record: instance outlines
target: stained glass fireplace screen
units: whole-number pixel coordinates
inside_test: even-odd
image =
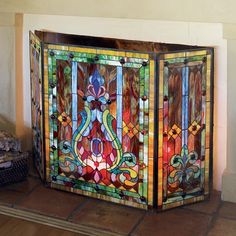
[[[45,166],[43,155],[44,157],[43,146],[44,142],[43,121],[43,112],[42,81],[42,61],[41,42],[36,36],[31,33],[30,36],[30,67],[31,89],[31,116],[32,124],[33,142],[33,147],[34,163],[40,176],[44,178],[45,173],[44,172],[44,164]]]
[[[197,51],[178,53],[160,55],[159,66],[159,95],[158,120],[158,205],[165,209],[168,208],[201,200],[209,193],[209,172],[210,150],[212,141],[211,136],[212,111],[211,107],[212,99],[211,70],[212,64],[211,55],[211,51],[203,50]]]
[[[152,126],[149,126],[149,84],[153,77],[154,62],[150,60],[148,54],[136,54],[102,50],[79,48],[69,48],[49,45],[45,52],[45,66],[49,69],[45,76],[45,97],[48,113],[45,126],[49,129],[46,146],[47,176],[53,187],[62,187],[70,191],[81,193],[91,196],[98,196],[104,199],[145,208],[149,203],[148,191],[152,192],[152,186],[148,186],[149,163],[152,169],[152,159],[148,160],[149,154],[149,146],[152,151],[153,146]]]
[[[213,91],[213,50],[209,48],[200,48],[183,45],[171,45],[147,42],[58,34],[37,31],[37,37],[31,33],[30,37],[32,108],[32,122],[34,142],[34,154],[35,164],[42,177],[51,187],[139,208],[157,207],[161,209],[165,209],[202,200],[208,195],[212,161]]]

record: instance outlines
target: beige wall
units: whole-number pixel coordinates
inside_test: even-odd
[[[13,14],[0,13],[0,55],[1,53],[0,62],[0,129],[6,129],[14,133],[15,133],[15,123],[16,119],[15,112],[15,60],[14,62],[15,54],[15,31],[14,22],[15,18]]]
[[[223,200],[228,201],[236,202],[236,195],[235,197],[236,189],[236,160],[235,156],[236,150],[235,151],[236,144],[236,140],[235,136],[236,132],[235,130],[236,124],[236,107],[235,103],[236,99],[236,95],[235,91],[236,87],[235,68],[236,48],[236,40],[228,40],[227,60],[228,62],[228,89],[227,93],[228,97],[227,108],[228,112],[227,121],[228,125],[227,140],[228,140],[227,145],[227,167],[224,173],[223,177],[222,196]]]
[[[227,142],[228,150],[228,156],[231,158],[228,158],[227,168],[228,172],[236,174],[236,159],[235,154],[236,154],[235,150],[236,146],[235,130],[236,124],[236,107],[235,103],[236,99],[236,91],[235,93],[236,87],[235,67],[236,61],[236,40],[228,40],[228,54],[227,52],[228,62],[228,94],[227,92],[228,100],[228,122],[230,125],[228,131],[228,144]],[[235,181],[235,185],[236,187],[236,183]]]
[[[178,21],[187,21],[210,22],[236,23],[236,16],[235,12],[236,4],[236,0],[164,0],[106,0],[39,0],[0,0],[0,12],[22,12],[27,13],[65,15],[100,17],[128,18],[143,19],[150,19]]]

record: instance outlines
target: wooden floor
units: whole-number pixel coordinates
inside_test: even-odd
[[[78,234],[71,232],[58,229],[44,225],[39,224],[19,219],[3,215],[0,214],[0,236],[82,236],[82,234]]]
[[[72,235],[103,236],[168,236],[172,235],[179,236],[236,236],[236,203],[225,202],[221,201],[220,192],[212,191],[210,199],[203,202],[181,207],[160,213],[153,210],[146,211],[90,198],[49,188],[43,185],[39,178],[29,177],[27,181],[11,185],[0,187],[0,236],[70,236]]]

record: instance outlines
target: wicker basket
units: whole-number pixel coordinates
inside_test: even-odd
[[[22,153],[18,152],[4,152],[6,153],[1,152],[1,155],[0,164],[8,163],[7,167],[0,167],[0,186],[10,183],[15,183],[26,179],[29,171],[29,156],[27,152]],[[0,166],[4,166],[5,165],[0,165]]]
[[[21,151],[21,145],[19,139],[18,139],[13,135],[10,133],[6,131],[0,130],[0,150],[5,151],[12,151],[17,152]]]

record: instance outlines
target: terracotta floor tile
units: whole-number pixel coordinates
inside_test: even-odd
[[[5,188],[9,190],[13,190],[15,191],[27,193],[31,191],[34,187],[41,184],[41,181],[37,178],[28,177],[25,181],[14,184],[6,185],[6,187]]]
[[[197,211],[208,214],[212,214],[216,212],[220,204],[221,200],[221,193],[217,191],[213,191],[211,195],[209,200],[202,201],[204,202],[195,203],[191,205],[186,206],[183,208],[190,209],[196,211]]]
[[[8,205],[12,205],[14,204],[29,193],[34,187],[41,184],[41,181],[38,179],[28,177],[28,179],[22,182],[17,183],[13,184],[10,184],[0,187],[0,204]]]
[[[231,220],[219,217],[214,224],[213,227],[208,234],[208,236],[235,236],[236,234],[236,220]]]
[[[75,194],[74,194],[56,190],[44,187],[45,186],[39,186],[19,203],[15,206],[18,208],[25,209],[29,209],[27,210],[38,212],[45,215],[54,216],[60,218],[67,219],[67,218],[74,209],[83,203],[87,199],[83,197]]]
[[[236,203],[227,202],[223,202],[221,207],[219,211],[219,214],[220,216],[229,218],[236,219]],[[235,234],[236,236],[236,231]]]
[[[20,192],[4,189],[6,188],[0,188],[0,204],[3,205],[12,205],[14,204],[26,194]]]
[[[179,235],[184,236],[199,236],[203,235],[207,232],[207,228],[211,220],[211,216],[183,209],[173,209],[166,212],[160,213],[149,213],[145,216],[143,220],[138,226],[132,235],[139,236],[154,236],[158,235],[163,236],[168,236],[172,235],[179,236]]]
[[[89,226],[103,229],[122,234],[128,234],[137,223],[140,219],[145,213],[146,211],[133,208],[127,207],[106,202],[95,200],[91,200],[73,217],[72,221],[76,223],[83,224]]]

